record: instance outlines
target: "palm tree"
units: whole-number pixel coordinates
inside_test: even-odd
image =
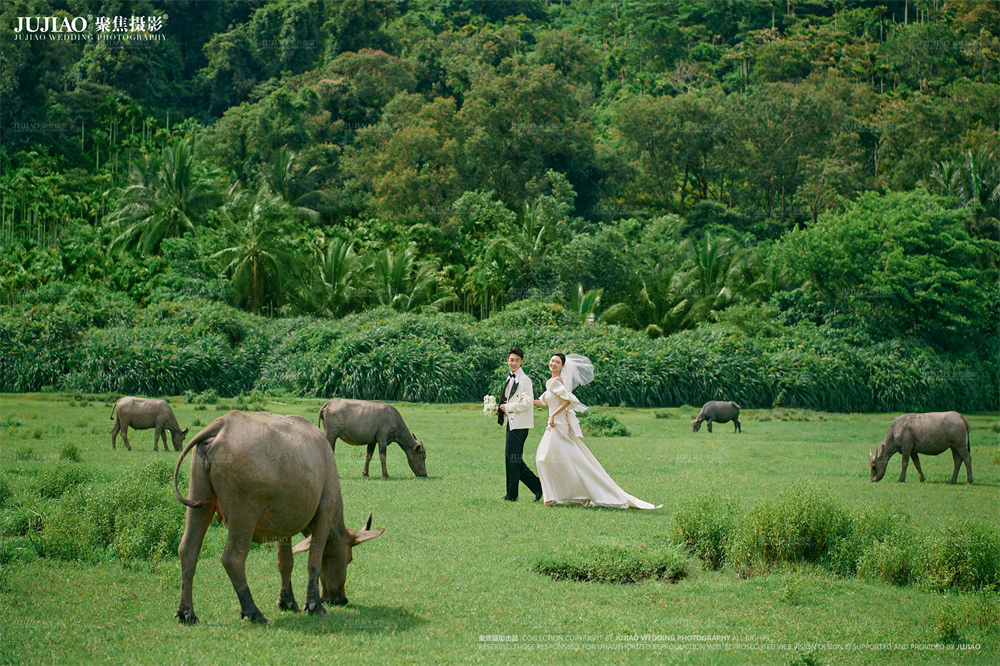
[[[549,248],[547,241],[549,226],[540,203],[536,202],[534,206],[524,205],[518,226],[513,229],[513,233],[491,239],[485,247],[485,256],[489,257],[493,252],[511,258],[518,264],[519,282],[529,285],[533,284],[533,273],[535,265],[544,258]]]
[[[425,260],[418,263],[416,246],[411,244],[396,256],[388,248],[376,255],[372,267],[373,276],[372,283],[374,299],[380,305],[391,307],[401,312],[413,311],[419,308],[439,310],[448,304],[458,300],[448,287],[438,288],[438,276],[439,260],[435,258]]]
[[[317,166],[306,168],[301,164],[297,153],[284,146],[276,151],[272,162],[261,169],[261,180],[271,191],[289,205],[297,216],[314,223],[319,221],[320,215],[316,208],[322,204],[331,202],[332,198],[328,192],[315,189],[321,178],[321,169]]]
[[[229,274],[234,291],[242,303],[246,304],[253,312],[258,313],[269,299],[273,304],[280,299],[282,289],[289,277],[298,271],[299,261],[295,254],[285,246],[292,231],[292,224],[295,218],[288,205],[262,186],[254,195],[244,192],[237,195],[228,213],[231,217],[230,230],[235,244],[214,254],[210,258],[221,258],[229,261],[223,272]]]
[[[326,249],[314,269],[313,283],[313,298],[321,312],[331,317],[343,316],[356,300],[359,287],[364,281],[364,265],[354,249],[355,242],[335,237],[327,244]]]
[[[957,200],[958,208],[973,207],[973,216],[970,231],[973,235],[990,237],[996,239],[1000,236],[1000,173],[1000,162],[983,147],[977,151],[968,150],[961,163],[949,162],[937,162],[930,173],[930,189],[938,193],[953,197]]]
[[[107,219],[122,230],[112,242],[111,249],[138,244],[145,254],[159,253],[159,245],[164,238],[180,236],[189,231],[194,233],[199,222],[199,215],[222,200],[218,185],[212,178],[199,175],[189,138],[165,146],[160,155],[130,163],[131,184],[121,192],[122,208]]]

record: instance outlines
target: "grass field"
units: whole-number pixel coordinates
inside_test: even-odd
[[[695,409],[648,410],[596,408],[621,420],[632,434],[624,438],[586,438],[593,452],[625,491],[664,507],[656,512],[541,506],[523,489],[518,504],[498,501],[503,493],[503,437],[495,420],[482,416],[478,405],[396,405],[427,450],[428,478],[414,478],[398,445],[388,449],[388,479],[362,477],[363,448],[338,444],[337,456],[348,525],[359,529],[370,511],[384,536],[358,547],[347,577],[348,607],[330,607],[327,618],[279,612],[274,606],[280,586],[273,545],[255,547],[246,563],[250,587],[271,625],[263,628],[240,620],[238,600],[219,561],[226,534],[224,526],[210,528],[194,582],[194,605],[202,624],[184,628],[173,619],[181,591],[177,556],[126,568],[114,560],[92,563],[11,559],[0,574],[0,660],[4,663],[466,663],[849,663],[999,663],[1000,655],[997,591],[961,595],[833,576],[814,564],[788,565],[770,574],[742,580],[729,566],[713,573],[691,557],[688,576],[676,584],[659,580],[628,586],[553,580],[532,570],[542,557],[613,546],[635,549],[666,540],[677,502],[712,490],[735,499],[742,508],[803,483],[849,507],[880,499],[906,509],[915,524],[931,528],[972,516],[1000,526],[1000,439],[997,414],[970,416],[974,485],[950,485],[951,455],[922,458],[927,482],[921,485],[911,464],[906,484],[897,484],[901,458],[894,456],[882,483],[869,482],[868,449],[877,447],[894,415],[852,415],[744,410],[742,435],[725,423],[693,435],[688,420]],[[0,469],[16,497],[28,493],[37,471],[54,463],[65,444],[76,444],[91,483],[105,483],[156,458],[175,462],[177,453],[152,452],[152,431],[132,432],[133,452],[110,449],[110,404],[58,394],[2,395],[0,408]],[[207,425],[224,412],[171,400],[181,426]],[[314,422],[321,401],[284,399],[264,405],[267,411],[300,414]],[[301,554],[292,580],[301,605],[305,597],[305,566]],[[524,452],[531,468],[541,429],[534,430]]]

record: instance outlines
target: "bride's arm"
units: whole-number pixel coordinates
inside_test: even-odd
[[[570,401],[566,400],[562,400],[561,405],[550,413],[549,425],[553,427],[555,426],[554,420],[557,415],[565,410],[571,403]]]

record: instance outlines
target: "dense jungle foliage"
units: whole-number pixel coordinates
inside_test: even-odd
[[[214,390],[227,396],[253,391],[432,401],[476,401],[499,380],[497,363],[510,343],[531,349],[538,376],[551,348],[587,353],[600,370],[590,401],[647,406],[734,398],[749,406],[789,405],[835,410],[997,409],[1000,343],[1000,11],[993,2],[932,0],[866,1],[473,1],[119,2],[18,0],[0,9],[1,234],[0,239],[0,391],[68,390],[154,394]],[[18,17],[75,17],[147,17],[149,40],[13,39]]]

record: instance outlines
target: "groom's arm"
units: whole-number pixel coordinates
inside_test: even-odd
[[[507,401],[505,411],[509,414],[523,412],[533,406],[534,397],[533,396],[533,387],[530,378],[525,375],[519,385],[517,394]]]

